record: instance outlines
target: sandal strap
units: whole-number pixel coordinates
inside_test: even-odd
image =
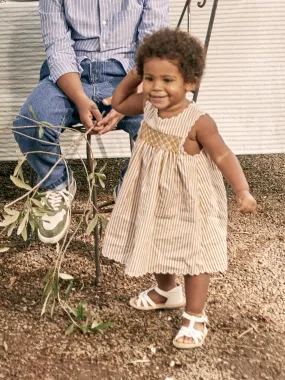
[[[164,297],[168,299],[171,293],[177,292],[179,287],[181,287],[181,285],[177,284],[176,287],[173,288],[169,291],[165,291],[157,287],[153,288],[156,292],[157,293]]]
[[[175,338],[175,340],[179,340],[178,339],[183,337],[192,338],[196,344],[200,343],[203,339],[205,334],[205,330],[204,328],[204,332],[197,330],[194,327],[190,326],[189,327],[183,326],[179,331]]]
[[[168,292],[164,291],[157,287],[154,288],[155,292],[164,297],[168,299],[169,295]]]
[[[137,302],[137,306],[140,307],[142,306],[146,308],[150,306],[155,307],[156,305],[148,295],[149,292],[153,290],[160,295],[166,298],[167,299],[166,304],[169,298],[171,294],[172,296],[173,294],[173,293],[178,291],[178,288],[176,288],[180,285],[176,285],[178,286],[174,288],[169,291],[164,291],[161,289],[157,287],[153,287],[146,290],[142,292],[138,295]]]
[[[190,326],[192,323],[194,327],[195,322],[201,323],[205,323],[208,324],[208,319],[206,315],[204,314],[200,317],[199,317],[192,315],[188,314],[187,312],[183,312],[183,313],[182,317],[190,321]]]
[[[146,309],[150,304],[153,307],[157,306],[156,305],[151,299],[148,295],[148,292],[154,289],[155,288],[151,288],[142,292],[138,295],[137,304],[139,307],[143,305]]]

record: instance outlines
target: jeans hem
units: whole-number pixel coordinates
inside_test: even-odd
[[[73,174],[70,168],[69,171],[69,179],[68,177],[66,173],[65,173],[59,178],[58,179],[47,186],[43,187],[39,187],[43,190],[61,190],[67,187],[69,183],[71,183],[73,179]]]

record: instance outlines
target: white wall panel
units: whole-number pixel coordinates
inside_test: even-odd
[[[267,0],[241,0],[233,1],[219,0],[217,12],[208,52],[206,71],[201,86],[198,102],[203,109],[212,115],[228,145],[238,154],[267,153],[285,152],[285,64],[285,2],[278,0],[271,2]],[[0,1],[0,127],[1,131],[0,150],[0,160],[13,159],[16,155],[16,145],[10,130],[14,117],[38,80],[39,68],[45,57],[41,38],[40,25],[37,8],[37,1]],[[113,132],[99,139],[93,139],[93,149],[97,157],[125,157],[129,155],[129,143],[128,136],[122,132]],[[197,7],[197,1],[192,1],[190,19],[191,33],[197,36],[204,41],[212,7],[213,0],[207,0],[206,6],[201,9]],[[185,2],[181,0],[170,0],[170,16],[173,27],[177,24]],[[62,137],[62,147],[69,146],[70,136]],[[182,30],[187,30],[187,11],[182,24]],[[79,149],[81,155],[85,157],[85,143]]]
[[[276,0],[272,1],[264,0],[230,1],[220,0],[218,6],[207,58],[207,68],[201,86],[198,102],[205,111],[211,114],[218,124],[219,129],[225,140],[236,154],[269,153],[285,152],[285,4],[284,0]],[[204,40],[206,27],[213,2],[208,0],[205,8],[200,9],[192,4],[192,17],[191,32]]]

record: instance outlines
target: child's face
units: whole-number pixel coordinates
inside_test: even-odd
[[[186,92],[194,89],[195,85],[185,83],[184,79],[177,66],[165,59],[155,58],[151,58],[145,61],[144,65],[143,88],[143,92],[147,100],[151,102],[154,107],[158,109],[160,115],[171,116],[171,114],[175,115],[185,109],[188,104],[186,97]]]

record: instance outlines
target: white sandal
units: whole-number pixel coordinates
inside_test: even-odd
[[[185,300],[183,294],[181,285],[177,285],[177,286],[169,291],[164,291],[157,287],[154,287],[142,292],[136,297],[130,300],[130,306],[138,310],[142,310],[146,311],[160,309],[174,309],[179,308],[185,305]],[[148,295],[151,290],[155,290],[159,294],[167,299],[165,303],[155,304]]]
[[[184,326],[181,328],[176,336],[173,341],[173,345],[177,348],[182,349],[189,349],[198,347],[202,346],[207,335],[208,331],[207,327],[208,321],[208,319],[206,315],[200,316],[202,317],[197,317],[184,312],[182,316],[184,318],[188,319],[190,322],[188,327]],[[177,340],[183,337],[192,338],[194,342],[195,343],[190,343],[178,342]],[[196,322],[205,324],[204,325],[204,327],[203,332],[198,330],[194,327]]]

